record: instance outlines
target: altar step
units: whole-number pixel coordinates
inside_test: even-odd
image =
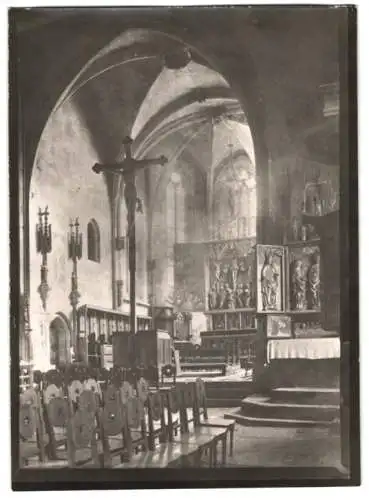
[[[278,388],[265,395],[253,394],[243,399],[239,408],[234,412],[227,413],[224,418],[235,418],[237,422],[242,425],[271,426],[291,426],[296,427],[303,426],[325,426],[335,424],[339,420],[340,414],[340,404],[339,406],[340,395],[339,390],[335,389],[313,388]]]

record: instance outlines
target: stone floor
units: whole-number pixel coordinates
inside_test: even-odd
[[[340,439],[339,430],[332,431],[328,428],[299,428],[247,427],[236,424],[235,433],[234,455],[227,460],[229,467],[235,466],[281,467],[340,467],[341,460]],[[227,410],[225,409],[209,409],[209,416],[222,416]]]

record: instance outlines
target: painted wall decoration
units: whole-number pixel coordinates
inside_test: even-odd
[[[285,286],[284,271],[285,252],[284,247],[265,245],[257,245],[257,263],[256,267],[257,275],[257,310],[260,312],[284,311],[285,306],[284,301],[284,290]]]
[[[205,307],[205,248],[204,244],[198,243],[184,243],[174,245],[175,267],[174,266],[175,277],[175,281],[173,303],[174,308],[179,311],[203,311]]]
[[[211,311],[216,310],[229,310],[251,308],[255,308],[255,238],[217,242],[209,243],[207,246],[208,273],[207,294],[207,310]]]

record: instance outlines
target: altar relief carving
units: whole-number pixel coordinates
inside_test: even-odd
[[[289,262],[290,266],[289,289],[288,297],[291,311],[320,311],[320,305],[321,288],[320,277],[320,251],[318,246],[301,245],[289,248]]]
[[[241,240],[211,243],[208,247],[209,260],[209,288],[207,304],[209,310],[233,310],[251,308],[255,307],[255,283],[254,274],[255,258],[254,239]]]

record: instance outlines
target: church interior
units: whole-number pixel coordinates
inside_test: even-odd
[[[344,445],[348,426],[348,405],[339,372],[344,346],[340,317],[340,252],[344,243],[339,231],[344,155],[338,139],[342,133],[342,55],[338,41],[346,22],[340,9],[232,9],[125,11],[19,10],[13,24],[17,45],[16,81],[18,90],[17,172],[19,200],[19,291],[20,435],[20,455],[23,467],[106,467],[265,466],[350,467]],[[126,411],[121,421],[109,406],[117,394]],[[89,450],[92,461],[77,458],[81,447]],[[91,387],[104,403],[91,398]],[[77,431],[81,421],[88,431]]]

